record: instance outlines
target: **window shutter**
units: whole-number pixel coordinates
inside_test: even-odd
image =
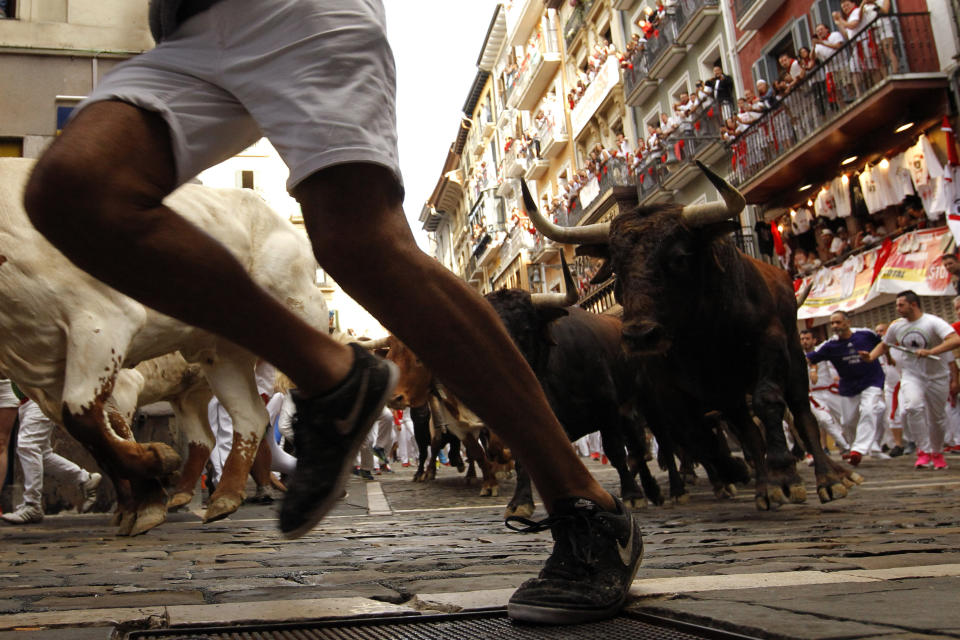
[[[795,20],[792,29],[794,42],[796,51],[794,51],[795,56],[801,47],[811,48],[811,43],[810,28],[808,24],[806,16],[801,16]]]

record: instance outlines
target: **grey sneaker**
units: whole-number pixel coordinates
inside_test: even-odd
[[[90,473],[88,479],[84,482],[80,484],[80,491],[83,500],[79,512],[84,514],[92,509],[97,499],[97,490],[102,478],[101,474],[97,473]]]
[[[348,473],[352,469],[358,452],[375,419],[379,416],[395,386],[399,374],[396,365],[371,354],[356,343],[351,343],[355,357],[351,372],[339,386],[324,396],[306,398],[292,391],[297,413],[292,426],[297,456],[296,468],[283,500],[279,517],[280,529],[284,536],[291,539],[302,536],[315,526],[344,494],[344,487]]]
[[[31,503],[24,503],[13,512],[0,515],[3,521],[13,525],[18,525],[38,523],[42,521],[44,516],[43,512],[39,506]]]
[[[549,528],[555,542],[553,550],[539,576],[523,583],[508,601],[508,614],[513,620],[541,624],[575,624],[611,617],[622,608],[642,559],[643,546],[639,524],[619,499],[614,497],[619,513],[603,511],[595,502],[581,498],[569,498],[556,502],[553,514],[538,523],[519,517],[508,518],[506,524],[511,529],[524,532],[537,532]],[[512,526],[516,521],[525,527]]]

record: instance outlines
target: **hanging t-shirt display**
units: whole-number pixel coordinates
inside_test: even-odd
[[[833,197],[836,209],[836,216],[842,218],[849,217],[852,212],[852,207],[849,184],[849,179],[844,176],[838,176],[830,184],[829,190]]]
[[[819,191],[814,203],[814,209],[817,216],[823,217],[829,219],[835,219],[837,215],[836,203],[832,192],[829,188],[825,187]]]
[[[921,135],[916,144],[905,152],[906,165],[910,173],[914,185],[919,191],[922,186],[927,186],[931,179],[942,177],[943,173],[939,160],[926,135]]]
[[[890,161],[882,161],[872,169],[873,178],[882,204],[884,208],[899,204],[902,200],[903,196],[899,196],[894,183],[895,169],[893,165]]]
[[[809,210],[805,208],[801,208],[794,212],[792,216],[792,230],[794,235],[798,236],[807,232],[810,231],[810,226],[813,217]]]
[[[898,197],[898,202],[903,200],[907,196],[914,195],[915,191],[909,167],[906,164],[906,157],[905,153],[900,153],[890,161],[890,172],[895,192]]]
[[[860,188],[867,211],[872,214],[880,211],[885,208],[876,180],[874,178],[873,171],[867,164],[861,172],[858,178]]]

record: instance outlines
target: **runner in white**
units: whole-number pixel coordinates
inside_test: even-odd
[[[881,343],[868,352],[860,352],[865,361],[872,362],[891,348],[896,350],[901,364],[900,403],[903,410],[903,420],[917,441],[917,453],[916,468],[947,469],[947,464],[943,455],[944,436],[946,425],[945,408],[948,394],[950,350],[960,346],[960,337],[949,324],[940,318],[922,311],[919,299],[915,292],[909,290],[897,294],[896,307],[899,318],[891,324]]]
[[[809,363],[808,368],[811,410],[822,431],[830,436],[844,454],[849,453],[850,447],[844,436],[840,423],[840,417],[842,413],[840,397],[838,393],[838,381],[839,377],[833,365],[825,360],[815,364]],[[805,353],[813,351],[816,347],[816,340],[811,331],[804,330],[800,332],[801,345]]]

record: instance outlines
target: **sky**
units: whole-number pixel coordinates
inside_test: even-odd
[[[383,0],[386,11],[388,36],[397,66],[397,119],[400,162],[406,190],[404,208],[420,247],[427,250],[426,236],[419,221],[420,211],[439,180],[448,151],[457,134],[463,106],[477,71],[476,63],[497,2],[489,0]]]

